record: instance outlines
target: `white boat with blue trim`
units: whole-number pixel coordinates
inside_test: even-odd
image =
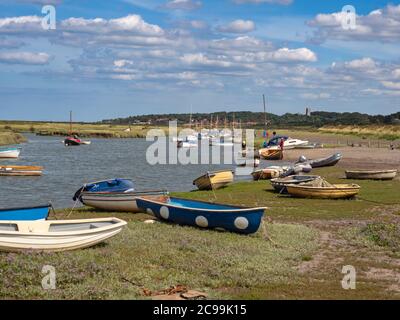
[[[21,150],[22,149],[18,148],[11,147],[9,148],[0,148],[0,158],[4,158],[15,159],[19,157]]]

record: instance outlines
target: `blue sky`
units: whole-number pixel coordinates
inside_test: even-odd
[[[0,119],[47,120],[68,120],[70,110],[74,110],[75,120],[92,121],[139,114],[189,112],[191,105],[194,112],[262,110],[262,93],[267,94],[269,111],[278,114],[289,112],[302,112],[308,106],[315,110],[344,112],[351,111],[388,114],[400,110],[400,1],[368,1],[254,0],[112,0],[1,0],[0,5]],[[41,25],[42,7],[46,4],[53,4],[56,10],[56,30],[44,30]],[[356,28],[352,30],[344,29],[342,7],[349,4],[357,10]]]

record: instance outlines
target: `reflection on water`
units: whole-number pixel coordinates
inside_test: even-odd
[[[0,177],[0,207],[28,206],[46,203],[50,200],[56,208],[72,207],[74,203],[71,199],[74,193],[82,184],[93,181],[108,179],[116,177],[134,179],[137,189],[166,189],[170,191],[187,191],[196,188],[191,184],[194,179],[209,170],[217,170],[226,168],[234,169],[234,165],[149,165],[146,160],[146,149],[151,143],[141,139],[92,139],[92,146],[66,147],[61,143],[62,137],[44,137],[28,135],[29,142],[22,145],[21,159],[15,160],[0,160],[0,164],[21,165],[40,165],[44,167],[44,177]],[[249,177],[239,177],[236,179],[246,179]]]

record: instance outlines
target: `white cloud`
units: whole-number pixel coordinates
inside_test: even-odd
[[[393,70],[392,74],[395,79],[400,79],[400,68],[398,69]]]
[[[302,95],[301,93],[301,97],[308,100],[312,100],[327,99],[331,98],[331,94],[327,93],[303,93]]]
[[[202,6],[202,2],[201,1],[187,0],[171,0],[164,5],[165,8],[175,10],[194,10],[199,8]]]
[[[202,53],[198,53],[196,54],[185,54],[185,55],[181,57],[181,61],[185,64],[195,66],[219,67],[226,68],[231,67],[232,63],[228,61],[223,60],[222,58],[218,59],[211,59]]]
[[[19,17],[14,17],[0,18],[0,33],[10,34],[21,33],[23,32],[26,33],[42,32],[44,31],[41,25],[42,18],[38,16],[21,16]]]
[[[400,6],[389,5],[382,9],[375,10],[364,16],[360,15],[356,15],[356,28],[353,30],[348,30],[342,27],[342,21],[347,17],[346,13],[339,12],[328,14],[319,14],[312,20],[308,22],[309,26],[316,28],[316,30],[311,40],[315,42],[323,42],[330,39],[339,40],[345,40],[388,42],[398,42],[400,39]]]
[[[369,58],[365,58],[361,59],[358,59],[350,61],[345,63],[345,67],[349,68],[349,69],[368,70],[372,70],[376,68],[377,67],[376,63],[373,59]]]
[[[71,18],[61,21],[61,27],[63,31],[76,32],[101,33],[111,33],[126,32],[148,36],[162,36],[164,33],[163,29],[157,25],[147,23],[138,15],[130,15],[120,18],[107,20],[102,18],[89,19],[79,18]]]
[[[133,63],[132,61],[128,60],[120,59],[122,60],[115,60],[114,62],[114,66],[119,67],[117,68],[121,68],[128,65],[132,65]]]
[[[0,52],[0,63],[13,64],[37,65],[44,65],[49,63],[50,57],[47,53],[43,53],[21,52]]]
[[[0,38],[0,49],[9,48],[7,49],[13,48],[13,49],[21,47],[25,45],[25,44],[22,40],[14,39]]]
[[[382,81],[382,85],[386,88],[394,90],[400,90],[400,82],[384,81]]]
[[[317,57],[315,53],[307,48],[292,49],[286,48],[281,48],[271,54],[271,59],[275,61],[284,61],[288,62],[293,61],[313,62],[317,61]]]
[[[217,29],[218,31],[226,33],[246,33],[251,32],[255,30],[255,24],[253,21],[249,20],[242,20],[241,19],[233,21],[226,25],[220,26]]]

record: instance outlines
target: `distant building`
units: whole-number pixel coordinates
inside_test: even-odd
[[[305,115],[309,117],[310,115],[311,117],[311,108],[310,107],[306,107],[306,110]]]

